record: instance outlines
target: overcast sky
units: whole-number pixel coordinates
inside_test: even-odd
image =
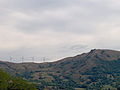
[[[80,54],[83,52],[87,52],[92,49],[94,48],[107,49],[111,49],[120,50],[120,0],[0,0],[0,59],[3,60],[9,60],[10,56],[14,58],[13,62],[19,62],[21,61],[20,57],[24,56],[24,61],[31,61],[31,57],[35,56],[35,61],[37,62],[41,62],[42,58],[45,57],[47,61],[51,61],[58,60],[64,57],[78,55],[76,54]]]

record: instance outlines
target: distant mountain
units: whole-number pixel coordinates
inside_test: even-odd
[[[45,89],[52,90],[79,90],[83,89],[92,90],[101,90],[105,88],[113,88],[109,90],[119,90],[120,86],[120,51],[108,50],[94,49],[90,51],[91,52],[81,54],[74,57],[69,57],[55,62],[45,63],[20,63],[0,62],[0,68],[1,68],[14,75],[23,77],[28,80],[34,82],[38,83],[38,88],[41,90],[47,88]]]

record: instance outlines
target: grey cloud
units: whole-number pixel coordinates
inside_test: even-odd
[[[53,30],[58,31],[63,31],[82,33],[90,33],[96,31],[96,24],[104,23],[104,22],[108,23],[105,21],[111,20],[111,18],[116,16],[119,17],[119,12],[113,9],[113,10],[107,6],[107,4],[102,3],[104,2],[84,2],[82,1],[77,4],[73,5],[73,7],[77,7],[72,9],[73,8],[67,6],[62,7],[64,12],[61,13],[67,12],[67,15],[63,16],[65,17],[64,20],[59,19],[59,15],[56,20],[56,18],[50,16],[49,13],[44,17],[44,21],[40,21],[39,16],[37,21],[37,19],[29,21],[18,21],[18,25],[17,23],[16,27],[21,30],[30,32],[31,31],[38,31],[46,29],[46,27],[47,27]],[[38,13],[40,16],[40,18],[42,13],[43,15],[43,11],[49,10],[50,11],[52,10],[51,8],[47,9],[45,8],[36,13]],[[53,11],[53,13],[56,13],[57,9],[59,10],[59,6],[56,6],[54,10]],[[45,1],[41,2],[44,3],[45,3],[52,4]],[[46,7],[52,7],[48,5],[49,6],[42,5]],[[61,2],[56,2],[62,4],[62,0]],[[32,12],[28,14],[31,14],[35,12]],[[38,7],[40,8],[43,6]],[[75,9],[79,8],[78,9],[78,10]],[[52,1],[55,2],[57,1]],[[78,5],[80,4],[80,6]],[[82,9],[82,13],[81,11]],[[69,16],[69,20],[68,18]],[[67,8],[69,9],[66,9]]]
[[[15,44],[11,44],[9,40],[9,42],[8,46],[11,45],[16,46],[17,49],[15,50],[12,49],[13,47],[9,50],[5,52],[6,49],[0,52],[1,56],[5,56],[8,55],[19,57],[23,55],[25,56],[29,56],[36,55],[42,57],[40,56],[56,57],[51,59],[53,59],[71,55],[83,52],[91,48],[109,48],[120,49],[119,37],[120,31],[120,1],[118,0],[1,0],[0,3],[0,21],[1,19],[0,26],[0,34],[4,33],[3,37],[0,39],[1,46],[5,46],[2,44],[3,38],[7,38],[5,42],[8,42],[9,38]],[[18,36],[24,40],[20,40],[20,44],[19,46],[17,40]],[[25,42],[29,42],[29,43],[28,47],[26,47]],[[47,30],[47,34],[42,32]],[[11,33],[6,35],[6,31],[7,32]],[[49,44],[53,45],[52,48]],[[35,47],[34,44],[38,44]],[[45,44],[45,46],[40,44]],[[16,38],[16,40],[13,39]]]
[[[68,3],[69,5],[70,1],[68,0],[65,1],[63,0],[58,1],[54,0],[43,0],[45,1],[41,0],[28,0],[30,1],[26,0],[14,0],[8,1],[10,0],[3,0],[5,1],[1,2],[1,6],[6,7],[11,9],[15,9],[16,11],[16,9],[21,10],[21,9],[25,10],[25,11],[29,9],[30,10],[39,10],[52,8],[53,9],[57,7],[61,7],[67,4]]]
[[[80,44],[72,45],[73,44],[69,45],[68,45],[61,47],[60,51],[63,53],[74,52],[80,52],[83,48],[83,50],[87,48],[89,46]]]

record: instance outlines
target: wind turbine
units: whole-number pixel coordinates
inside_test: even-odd
[[[43,62],[47,61],[46,60],[46,57],[43,57]]]
[[[21,57],[22,63],[24,62],[24,56]]]
[[[31,57],[32,61],[33,63],[35,59],[35,57]]]
[[[12,62],[13,59],[10,55],[9,60],[10,58],[10,62]]]

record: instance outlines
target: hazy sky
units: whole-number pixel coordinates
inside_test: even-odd
[[[56,60],[64,57],[76,55],[94,48],[102,48],[120,50],[120,0],[0,0],[0,59],[5,60],[9,60],[10,56],[14,57],[16,63],[21,61],[20,57],[24,56],[25,57],[25,61],[31,61],[30,57],[35,56],[35,61],[37,62],[41,62],[43,56],[48,58],[46,59],[51,61]]]

